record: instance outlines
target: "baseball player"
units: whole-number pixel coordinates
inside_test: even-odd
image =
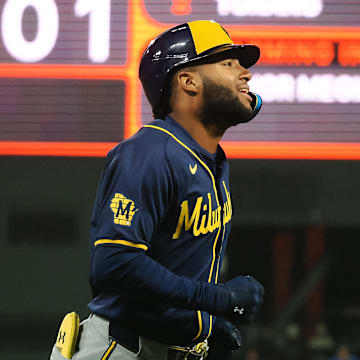
[[[179,25],[163,33],[150,43],[141,60],[139,74],[146,95],[152,107],[155,120],[144,126],[133,136],[121,143],[109,152],[98,189],[91,221],[91,241],[90,284],[94,298],[89,304],[90,316],[79,325],[77,313],[69,313],[62,322],[51,356],[52,360],[65,359],[84,360],[157,359],[225,359],[241,346],[241,336],[236,325],[253,320],[263,300],[264,291],[261,284],[251,276],[239,276],[223,284],[217,283],[230,230],[232,207],[229,183],[229,169],[225,154],[219,144],[221,137],[229,127],[251,120],[261,108],[261,98],[248,90],[251,75],[248,69],[259,59],[259,48],[253,45],[235,45],[225,30],[217,22],[201,20]]]

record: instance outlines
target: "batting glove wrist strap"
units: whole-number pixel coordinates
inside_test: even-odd
[[[224,284],[212,284],[208,283],[204,285],[206,287],[206,291],[202,292],[207,296],[203,296],[203,303],[202,310],[204,310],[211,314],[216,315],[223,315],[228,312],[229,304],[230,293],[228,287],[224,286]]]

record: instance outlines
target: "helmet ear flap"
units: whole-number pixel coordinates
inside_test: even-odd
[[[253,110],[251,117],[248,121],[249,121],[255,117],[257,115],[261,108],[262,104],[262,99],[258,94],[251,92],[248,93],[252,98],[251,106]]]

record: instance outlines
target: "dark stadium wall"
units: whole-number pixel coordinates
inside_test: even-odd
[[[3,286],[0,314],[1,319],[0,332],[11,343],[11,338],[18,338],[19,332],[30,333],[31,325],[36,321],[38,332],[34,340],[50,346],[56,334],[56,328],[64,313],[75,310],[85,317],[87,312],[86,305],[91,297],[87,282],[89,221],[98,180],[104,163],[104,158],[0,157],[1,176],[0,181],[1,194],[0,215],[0,280]],[[233,224],[234,237],[244,228],[268,227],[276,228],[303,227],[314,224],[360,229],[358,210],[360,200],[360,163],[348,161],[297,161],[231,160],[231,180],[234,211]],[[232,243],[231,252],[241,251],[243,245]],[[253,253],[255,264],[257,254],[254,249]],[[236,271],[233,263],[231,271]]]

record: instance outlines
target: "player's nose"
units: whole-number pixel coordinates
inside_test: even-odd
[[[247,81],[250,81],[252,77],[252,73],[246,68],[241,65],[238,59],[237,61],[236,61],[239,74],[239,79],[243,79]]]
[[[252,76],[252,74],[249,70],[245,68],[240,65],[241,69],[239,72],[239,78],[241,79],[245,79],[247,82],[251,80]]]

